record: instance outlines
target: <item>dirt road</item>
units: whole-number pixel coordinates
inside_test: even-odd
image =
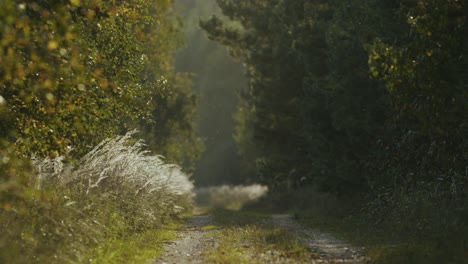
[[[177,233],[178,239],[167,244],[165,248],[165,252],[162,257],[154,260],[152,264],[173,264],[196,263],[209,263],[208,258],[207,251],[213,252],[218,246],[217,237],[207,233],[220,232],[223,227],[219,227],[213,228],[216,224],[211,216],[203,215],[190,218],[186,227]],[[273,227],[283,229],[293,234],[299,242],[308,246],[314,257],[304,263],[368,263],[367,258],[362,255],[360,250],[338,239],[327,233],[303,227],[292,218],[291,215],[283,214],[272,215],[270,220]],[[261,253],[262,258],[255,258],[248,254],[244,254],[247,259],[245,263],[297,263],[292,260],[288,259],[287,255],[278,258],[278,252],[273,253],[269,250]],[[242,227],[239,227],[239,232],[243,232]],[[227,263],[236,263],[236,261],[229,262],[229,259]],[[222,263],[226,262],[225,258]]]
[[[361,253],[362,249],[357,248],[336,238],[331,234],[321,231],[303,227],[294,220],[291,215],[285,214],[279,214],[277,215],[272,215],[273,224],[294,233],[298,239],[309,247],[314,252],[318,253],[320,257],[316,262],[335,263],[365,263],[369,260]]]
[[[214,238],[204,236],[207,232],[205,227],[212,224],[212,220],[210,216],[206,215],[201,216],[194,216],[190,218],[184,230],[177,232],[177,240],[171,242],[166,245],[164,255],[160,258],[154,260],[153,264],[176,264],[199,263],[206,263],[204,259],[204,251],[208,248],[216,246],[216,242]]]

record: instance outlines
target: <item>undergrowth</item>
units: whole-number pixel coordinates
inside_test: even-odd
[[[180,216],[191,207],[193,185],[178,166],[164,163],[161,156],[154,156],[145,151],[143,142],[134,140],[131,134],[104,141],[75,163],[71,163],[60,157],[53,159],[34,159],[32,163],[35,171],[31,173],[30,184],[20,202],[0,211],[0,224],[2,231],[0,238],[0,263],[141,263],[159,255],[164,241],[173,237],[173,230]]]
[[[318,191],[312,187],[299,191],[289,197],[291,204],[299,205],[293,210],[299,221],[313,227],[329,231],[357,246],[364,247],[374,263],[397,264],[468,263],[468,217],[465,201],[453,198],[449,190],[439,186],[426,184],[407,189],[402,188],[385,194],[365,199],[359,198],[339,197]]]

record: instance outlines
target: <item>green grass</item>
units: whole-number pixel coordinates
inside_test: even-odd
[[[172,226],[164,227],[160,229],[149,230],[143,233],[130,236],[122,239],[110,239],[105,243],[94,250],[90,252],[89,261],[95,263],[101,263],[105,264],[110,263],[145,263],[154,258],[161,256],[163,250],[164,242],[175,239],[174,225]]]
[[[23,205],[22,213],[0,209],[0,226],[3,231],[0,237],[0,263],[146,263],[153,258],[157,257],[162,253],[164,242],[175,238],[175,231],[180,228],[182,218],[169,215],[164,210],[158,211],[155,208],[154,213],[166,214],[158,219],[145,219],[136,213],[131,214],[121,209],[121,204],[100,196],[93,196],[89,195],[80,200],[84,205],[75,204],[78,208],[63,206],[64,202],[59,194],[60,189],[54,193],[39,192]],[[40,203],[32,199],[41,199]],[[140,216],[137,220],[135,216]]]
[[[263,263],[267,260],[271,260],[276,261],[280,258],[287,258],[292,260],[296,263],[308,263],[315,256],[306,246],[302,244],[290,233],[279,228],[275,228],[269,221],[270,215],[248,212],[238,212],[218,211],[214,213],[214,219],[219,226],[219,230],[207,234],[218,238],[218,246],[207,252],[206,253],[208,263]]]

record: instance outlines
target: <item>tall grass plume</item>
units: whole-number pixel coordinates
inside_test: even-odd
[[[118,249],[114,252],[111,248],[115,241],[121,241],[133,235],[143,234],[149,230],[157,229],[184,211],[190,209],[193,197],[193,184],[179,166],[165,163],[162,156],[152,155],[145,149],[144,142],[134,139],[131,133],[106,140],[97,145],[94,149],[73,163],[62,157],[40,159],[35,157],[32,161],[34,171],[31,175],[31,182],[25,204],[0,212],[0,228],[5,231],[0,238],[0,263],[32,263],[36,262],[45,263],[93,262],[103,259],[103,255],[110,256],[118,255]]]

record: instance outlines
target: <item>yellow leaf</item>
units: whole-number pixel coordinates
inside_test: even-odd
[[[74,39],[73,38],[73,34],[71,32],[67,32],[65,35],[65,39],[68,40]]]
[[[58,43],[56,41],[52,40],[48,42],[48,46],[47,46],[49,50],[54,50],[58,48]]]
[[[107,88],[109,84],[108,85],[108,80],[103,78],[104,79],[99,80],[98,82],[100,86],[104,89],[108,89]]]
[[[76,7],[80,6],[80,2],[82,1],[78,0],[70,0],[70,3],[74,6]]]
[[[7,203],[4,204],[3,207],[5,211],[10,211],[12,208],[11,204],[7,202]]]
[[[47,93],[46,95],[46,99],[50,101],[54,100],[55,98],[53,94],[51,93]]]
[[[43,87],[47,88],[51,88],[53,85],[52,81],[49,79],[48,79],[44,81],[43,86]]]

